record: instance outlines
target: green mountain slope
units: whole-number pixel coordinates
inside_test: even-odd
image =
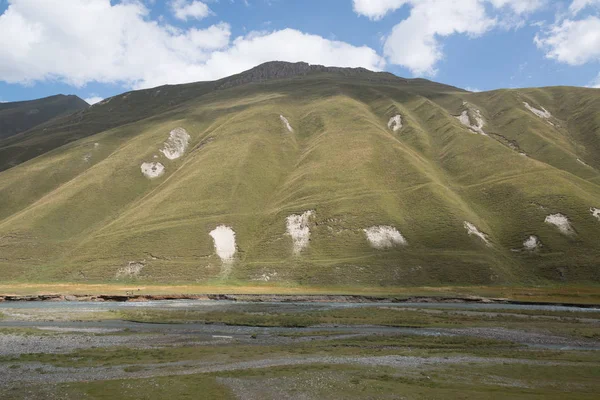
[[[305,68],[283,63],[272,63],[228,80],[170,87],[162,101],[154,101],[158,89],[121,95],[82,113],[82,123],[69,130],[59,123],[46,129],[66,143],[0,173],[0,276],[5,280],[111,281],[133,279],[158,282],[263,281],[318,285],[531,284],[552,281],[600,281],[600,220],[592,212],[600,207],[599,90],[579,88],[523,89],[473,93],[423,80],[407,80],[363,70]],[[189,135],[189,143],[181,158],[171,159],[161,150],[175,128],[183,128]],[[141,173],[143,163],[161,163],[165,172],[152,180]],[[82,127],[110,120],[112,127],[91,129],[94,134],[80,134]],[[24,148],[42,136],[36,134],[11,144]],[[394,116],[400,115],[402,127],[394,131]],[[231,247],[231,230],[235,235],[235,247]],[[128,100],[139,97],[148,103]]]
[[[58,95],[31,101],[0,103],[0,140],[28,130],[47,121],[59,116],[69,114],[81,110],[87,109],[89,106],[85,101],[74,95]]]

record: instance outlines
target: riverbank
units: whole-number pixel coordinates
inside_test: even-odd
[[[0,303],[0,399],[163,398],[197,398],[199,392],[211,398],[276,399],[361,398],[397,398],[399,392],[410,398],[561,399],[591,399],[598,396],[600,371],[600,310],[522,305],[503,305],[472,303],[371,303],[204,301],[167,300],[144,302],[19,301]]]
[[[90,295],[80,294],[72,295],[50,294],[42,294],[38,295],[8,295],[0,296],[0,302],[36,301],[49,302],[67,301],[82,302],[141,302],[175,300],[224,301],[267,303],[295,303],[299,302],[310,303],[457,303],[500,304],[561,306],[569,307],[590,308],[600,307],[600,305],[591,303],[587,304],[563,302],[524,301],[501,298],[488,298],[475,296],[461,297],[427,296],[391,297],[356,295],[296,295],[274,294],[195,294],[151,295],[138,295],[134,294],[122,295]]]
[[[466,302],[524,304],[542,304],[576,306],[600,306],[600,285],[578,285],[527,287],[494,287],[472,286],[420,287],[317,287],[261,285],[248,286],[238,285],[153,285],[133,284],[22,283],[6,284],[0,284],[0,301],[143,301],[166,300],[224,300],[258,302]]]

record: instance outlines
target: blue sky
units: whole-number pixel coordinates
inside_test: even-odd
[[[129,90],[165,84],[217,79],[270,60],[305,61],[316,64],[363,67],[389,71],[402,77],[422,77],[472,90],[555,85],[600,86],[600,0],[211,0],[147,0],[143,1],[125,0],[0,0],[0,101],[28,100],[58,93],[74,94],[93,102]]]

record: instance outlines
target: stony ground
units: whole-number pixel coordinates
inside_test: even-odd
[[[61,308],[0,309],[0,398],[62,399],[89,398],[161,398],[167,389],[173,398],[191,398],[200,391],[214,390],[214,398],[263,399],[373,398],[454,398],[467,392],[466,398],[553,398],[590,398],[600,387],[600,319],[596,312],[534,312],[530,310],[492,311],[420,309],[389,306],[372,306],[340,310],[286,305],[279,314],[273,305],[251,306],[236,305],[234,314],[229,308],[203,310],[145,310],[132,312]],[[289,327],[290,318],[298,315],[334,322]],[[246,317],[259,318],[256,323],[270,326],[247,325]],[[397,319],[388,320],[390,310]]]

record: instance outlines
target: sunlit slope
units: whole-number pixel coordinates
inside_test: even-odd
[[[319,285],[410,285],[515,283],[600,280],[600,222],[589,209],[600,206],[597,141],[599,123],[594,106],[600,97],[595,90],[564,88],[468,93],[426,81],[381,83],[329,74],[314,75],[246,85],[208,93],[156,116],[75,141],[0,174],[0,275],[6,280],[73,280],[90,281],[133,280],[169,282],[224,280],[244,282],[263,280]],[[363,229],[375,226],[393,226],[407,241],[382,250],[371,246]],[[236,253],[231,262],[224,261],[216,254],[211,231],[222,224],[235,231]],[[310,212],[308,245],[295,253],[293,237],[286,233],[286,217]],[[183,127],[190,135],[189,145],[181,158],[171,160],[159,151],[173,129]],[[465,110],[480,110],[487,136],[474,133],[455,118]],[[160,162],[165,168],[165,175],[149,180],[140,171],[143,162]],[[568,218],[573,233],[566,235],[544,219],[559,212]],[[523,102],[552,114],[551,120],[539,117],[524,106]],[[403,126],[397,132],[387,126],[391,117],[400,114]],[[536,250],[525,250],[524,243],[532,234],[539,241]],[[465,221],[485,236],[469,235]],[[290,133],[279,115],[285,116],[294,130]]]

